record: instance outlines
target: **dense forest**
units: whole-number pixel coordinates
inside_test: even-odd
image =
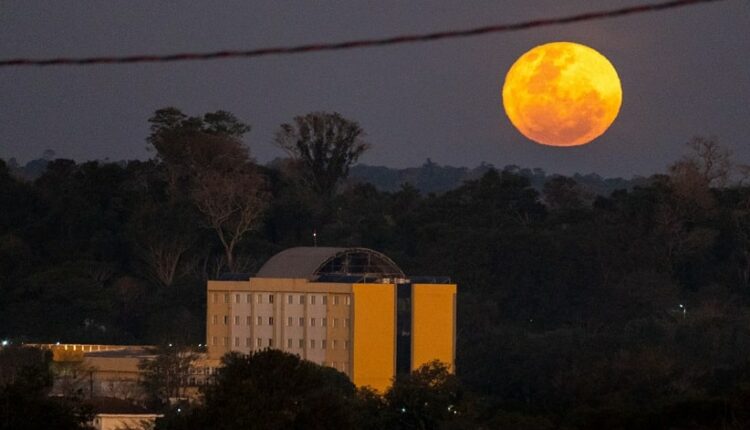
[[[412,275],[448,275],[459,285],[457,378],[471,400],[472,427],[532,429],[672,428],[676,429],[747,428],[750,422],[750,252],[750,189],[739,180],[742,173],[714,138],[695,137],[664,174],[657,174],[612,192],[594,192],[572,177],[550,176],[537,185],[517,168],[491,168],[451,190],[425,194],[408,181],[391,191],[360,181],[346,181],[352,167],[368,148],[359,125],[336,114],[315,112],[281,125],[275,141],[290,156],[263,167],[254,162],[243,140],[250,127],[222,110],[193,118],[171,107],[158,111],[150,118],[153,160],[122,163],[50,160],[35,180],[20,179],[4,161],[0,166],[0,336],[19,342],[202,343],[204,335],[205,281],[226,272],[253,273],[270,255],[292,246],[311,245],[314,231],[320,246],[362,246],[382,251]]]

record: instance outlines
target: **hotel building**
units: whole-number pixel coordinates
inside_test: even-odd
[[[255,276],[233,274],[218,280],[207,281],[207,343],[209,360],[217,360],[229,351],[247,353],[268,348],[280,349],[321,365],[333,367],[349,376],[357,386],[367,386],[384,391],[397,373],[407,373],[432,360],[440,360],[452,367],[455,359],[456,285],[446,278],[426,277],[408,277],[390,258],[373,250],[361,248],[298,247],[279,252],[264,264]]]

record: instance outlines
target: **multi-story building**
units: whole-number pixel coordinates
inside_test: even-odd
[[[207,283],[207,336],[208,358],[216,360],[229,351],[247,353],[268,348],[277,348],[322,365],[333,367],[345,373],[359,386],[370,386],[381,391],[387,388],[395,374],[408,372],[432,360],[439,360],[453,366],[455,355],[456,287],[448,278],[425,277],[409,277],[388,257],[371,249],[355,248],[299,247],[285,250],[274,256],[253,276],[232,275]]]

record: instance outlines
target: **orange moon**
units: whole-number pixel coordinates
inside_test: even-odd
[[[622,91],[619,77],[613,65],[602,54],[587,46],[570,42],[554,42],[535,47],[524,54],[512,65],[506,76],[502,91],[504,109],[512,124],[525,136],[531,140],[544,145],[566,147],[587,144],[601,135],[609,128],[617,116],[622,102]]]

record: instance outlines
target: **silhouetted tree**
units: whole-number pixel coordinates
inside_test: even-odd
[[[358,123],[344,118],[338,113],[315,112],[302,116],[295,117],[293,124],[282,124],[275,138],[276,144],[283,149],[303,166],[305,176],[315,191],[325,198],[333,195],[337,186],[348,174],[350,168],[370,146],[363,141],[364,133]]]

